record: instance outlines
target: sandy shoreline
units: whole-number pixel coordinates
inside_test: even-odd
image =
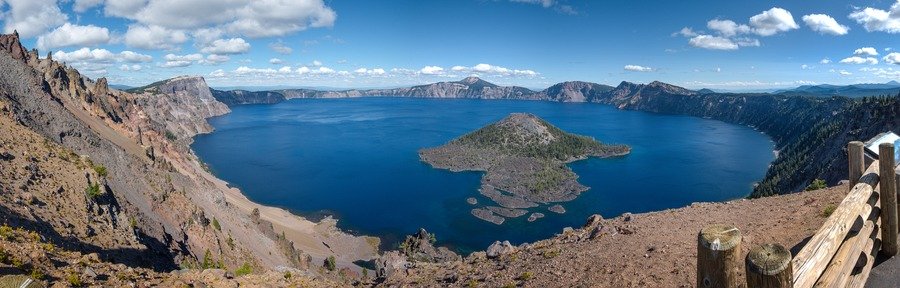
[[[373,259],[378,256],[377,245],[380,239],[370,236],[355,236],[339,230],[336,226],[337,220],[326,218],[318,222],[314,222],[297,215],[291,213],[285,209],[258,204],[247,198],[239,189],[230,187],[226,181],[220,179],[203,169],[197,160],[186,160],[188,167],[184,167],[188,175],[195,175],[212,184],[216,191],[220,191],[229,205],[236,207],[248,216],[255,209],[259,209],[261,219],[271,222],[276,233],[284,234],[286,238],[294,243],[294,247],[313,258],[310,267],[319,266],[328,256],[334,256],[339,267],[349,267],[354,270],[360,270],[353,262],[361,260],[365,261]],[[287,263],[269,263],[276,266],[288,266]],[[196,156],[192,152],[190,156]]]

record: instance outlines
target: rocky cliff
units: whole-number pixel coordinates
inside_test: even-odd
[[[189,148],[191,136],[212,131],[205,118],[228,113],[228,107],[216,100],[201,77],[181,77],[160,82],[131,93],[110,89],[105,79],[92,80],[50,58],[39,58],[37,51],[26,51],[16,35],[0,35],[0,136],[0,212],[0,222],[33,232],[43,243],[82,253],[96,253],[99,262],[167,272],[180,266],[202,268],[216,267],[231,271],[242,269],[260,271],[283,266],[307,274],[338,278],[337,272],[317,273],[314,264],[334,255],[337,269],[359,269],[352,261],[372,259],[377,242],[367,238],[351,236],[336,229],[333,221],[311,222],[280,209],[261,206],[248,200],[238,191],[207,172]],[[102,285],[116,274],[90,280],[93,285]],[[43,267],[36,263],[16,269]]]
[[[147,109],[142,109],[155,124],[164,126],[164,132],[171,140],[184,139],[189,139],[197,134],[212,132],[212,128],[204,119],[229,113],[230,109],[224,104],[216,100],[203,78],[199,77],[184,76],[162,81],[143,87],[129,90],[135,94],[136,105]]]

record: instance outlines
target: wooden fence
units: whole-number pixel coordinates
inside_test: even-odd
[[[697,275],[697,287],[794,287],[798,288],[821,287],[863,287],[879,254],[889,257],[897,255],[898,247],[897,177],[895,172],[894,147],[889,142],[879,145],[879,157],[866,166],[863,143],[854,141],[848,144],[850,191],[826,220],[822,226],[807,242],[797,254],[792,256],[789,250],[777,244],[762,244],[750,249],[745,258],[741,248],[741,236],[738,228],[725,225],[711,225],[701,230],[698,236]],[[740,277],[740,271],[745,271],[745,277]]]

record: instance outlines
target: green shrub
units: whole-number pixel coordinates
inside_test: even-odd
[[[201,268],[204,269],[208,269],[215,268],[216,264],[212,258],[211,252],[207,249],[204,254],[204,256],[201,264]]]
[[[336,260],[334,256],[329,256],[326,260],[324,264],[325,264],[325,268],[329,270],[330,271],[334,271],[336,268]]]
[[[253,272],[253,268],[247,263],[246,262],[236,270],[235,271],[235,275],[237,276],[241,276],[245,275],[250,274]]]
[[[836,210],[837,206],[834,204],[828,204],[823,210],[821,214],[822,217],[828,217]]]
[[[106,167],[101,165],[97,165],[92,167],[93,169],[99,176],[104,177],[108,176],[108,172]]]
[[[533,272],[529,271],[525,271],[527,272],[523,272],[520,276],[519,279],[525,281],[529,280],[529,279],[533,278]]]
[[[820,179],[814,179],[805,189],[805,191],[810,191],[822,189],[827,188],[827,184],[824,180]]]
[[[167,130],[166,132],[165,130],[165,136],[168,140],[173,141],[177,140],[177,136],[173,133],[172,132]]]
[[[221,227],[219,223],[216,218],[213,218],[212,224],[213,226],[216,230],[221,231]]]
[[[68,274],[67,274],[66,278],[71,287],[81,287],[82,285],[81,279],[80,279],[79,275],[72,273]]]
[[[13,230],[11,227],[6,224],[2,225],[4,226],[0,226],[0,238],[5,239],[3,240],[8,240],[12,238],[13,234],[12,235]]]
[[[102,194],[99,183],[92,183],[94,184],[89,184],[89,186],[85,189],[85,193],[90,199],[94,199],[101,195]]]
[[[39,270],[41,269],[36,268],[32,268],[30,275],[31,278],[35,280],[42,280],[44,277],[44,275],[42,271]]]
[[[9,256],[5,250],[4,251],[2,247],[0,247],[0,264],[8,264],[9,260]]]

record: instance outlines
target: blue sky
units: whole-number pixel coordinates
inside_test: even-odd
[[[455,80],[474,74],[498,84],[543,88],[562,81],[579,80],[615,85],[621,81],[646,82],[658,80],[691,88],[709,88],[723,90],[757,90],[812,84],[843,84],[900,81],[900,29],[900,1],[601,1],[547,0],[361,1],[281,0],[0,0],[0,21],[6,34],[18,29],[27,47],[38,47],[43,55],[51,49],[55,59],[65,61],[91,77],[106,77],[116,84],[141,85],[178,75],[203,75],[212,86],[275,86],[386,87]]]

